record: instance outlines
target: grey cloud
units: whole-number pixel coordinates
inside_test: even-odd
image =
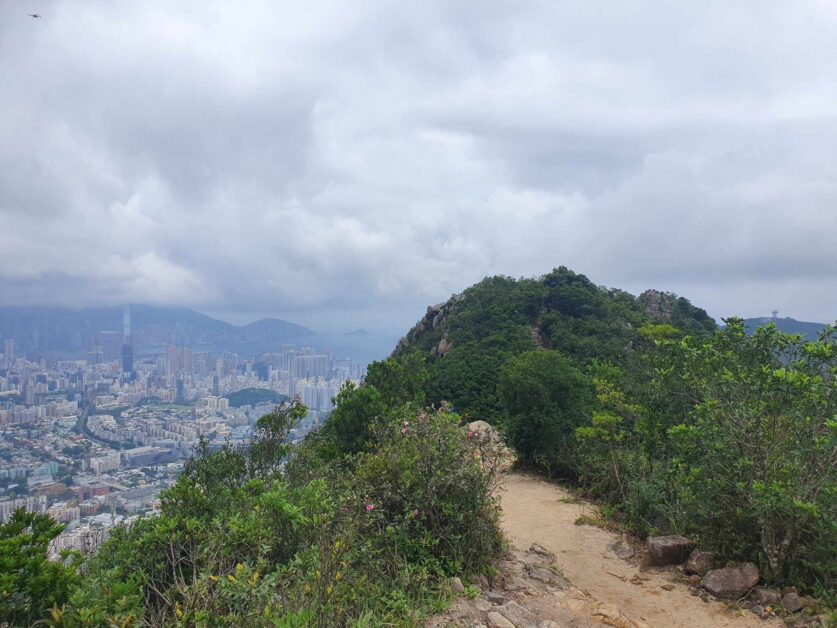
[[[372,0],[348,5],[323,1],[300,5],[256,2],[245,12],[228,3],[51,3],[38,24],[8,2],[0,10],[0,303],[179,303],[243,319],[271,314],[333,329],[375,325],[405,328],[430,304],[489,274],[533,275],[564,263],[602,283],[639,291],[651,286],[683,293],[716,316],[762,314],[775,307],[804,319],[834,319],[837,287],[837,119],[831,114],[837,93],[837,15],[829,3],[762,3],[757,7],[725,3],[615,3],[606,9],[588,2],[386,3]]]

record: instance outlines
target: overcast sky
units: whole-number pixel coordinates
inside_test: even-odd
[[[564,1],[278,2],[139,2],[0,0],[0,304],[88,305],[129,302],[188,305],[237,323],[271,314],[321,329],[408,328],[430,305],[490,274],[533,276],[564,264],[597,282],[637,293],[650,287],[681,293],[715,317],[779,314],[830,322],[837,318],[837,3],[830,1],[568,2]]]

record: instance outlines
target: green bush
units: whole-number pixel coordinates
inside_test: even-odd
[[[769,581],[789,582],[823,591],[833,591],[837,577],[837,337],[834,328],[827,329],[817,343],[805,343],[801,337],[783,334],[771,325],[748,337],[740,320],[733,319],[710,339],[654,340],[648,350],[636,356],[627,371],[601,369],[594,377],[597,389],[596,408],[590,424],[577,430],[581,448],[581,479],[590,491],[621,507],[627,523],[638,533],[673,532],[689,535],[726,558],[756,561]]]
[[[577,472],[577,449],[576,428],[587,422],[592,406],[592,387],[588,378],[575,367],[567,357],[557,351],[535,351],[522,354],[509,360],[500,373],[498,391],[507,414],[505,426],[510,444],[515,448],[522,462],[536,465],[549,473],[573,477]]]
[[[48,516],[17,510],[7,523],[0,525],[0,624],[27,625],[44,616],[46,610],[65,601],[78,580],[75,568],[47,560],[47,553],[50,542],[64,529]]]
[[[368,514],[366,536],[384,541],[378,552],[383,559],[402,557],[410,563],[441,575],[476,574],[487,568],[503,544],[499,529],[497,500],[493,495],[494,468],[501,453],[489,444],[467,433],[459,424],[459,417],[443,409],[437,412],[420,412],[408,420],[386,426],[380,433],[376,450],[356,460],[350,495],[357,496]]]
[[[329,424],[300,448],[291,448],[286,441],[287,433],[306,411],[300,403],[284,404],[258,422],[254,440],[247,449],[224,448],[213,453],[202,442],[174,487],[161,494],[161,514],[115,531],[112,537],[86,565],[86,577],[53,601],[59,605],[47,621],[62,625],[119,625],[342,626],[362,622],[369,624],[416,624],[440,605],[446,575],[479,572],[488,567],[502,548],[491,470],[497,452],[459,426],[459,418],[447,412],[415,413],[406,406],[366,415],[358,409],[370,398],[367,390],[346,388],[341,394],[344,413],[337,420],[356,415],[368,432],[355,451],[341,429]]]

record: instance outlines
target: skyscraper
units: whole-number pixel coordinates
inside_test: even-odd
[[[122,366],[123,376],[129,379],[133,379],[133,350],[131,330],[131,322],[130,305],[125,305],[123,313],[123,333],[122,356]]]
[[[7,366],[11,366],[14,361],[15,357],[14,350],[14,339],[5,339],[4,342],[4,360]]]

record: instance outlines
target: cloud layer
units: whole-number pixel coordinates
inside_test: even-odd
[[[41,21],[29,19],[19,3],[0,3],[0,303],[88,304],[134,302],[185,304],[239,321],[272,314],[324,328],[406,327],[433,303],[490,274],[535,275],[563,263],[597,281],[637,292],[650,286],[680,292],[715,315],[764,315],[774,308],[798,318],[833,320],[837,315],[837,15],[830,2],[686,3],[619,2],[605,10],[587,2],[432,2],[278,3],[178,2],[109,3],[44,2]]]

